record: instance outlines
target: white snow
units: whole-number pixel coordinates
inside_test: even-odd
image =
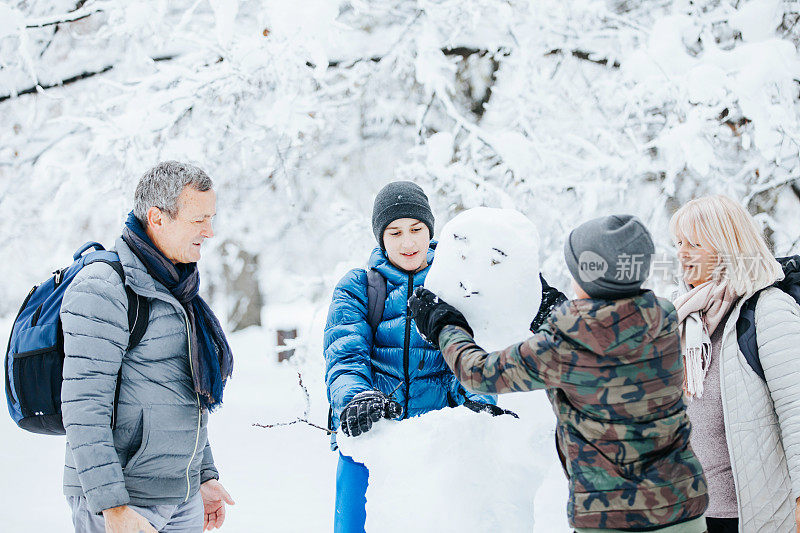
[[[742,3],[735,13],[730,16],[729,22],[731,26],[740,30],[743,40],[747,42],[754,42],[768,39],[774,36],[776,28],[781,24],[783,13],[781,0],[753,0]]]
[[[432,411],[422,416],[402,421],[381,421],[367,434],[355,438],[341,436],[338,440],[341,452],[368,466],[369,482],[367,493],[367,531],[386,532],[429,531],[456,531],[480,533],[490,531],[533,531],[534,497],[551,460],[539,445],[545,434],[527,421],[507,416],[494,417],[485,413],[475,413],[465,408]]]
[[[715,65],[703,63],[695,66],[687,73],[687,89],[689,102],[694,103],[701,103],[709,105],[714,105],[721,101],[726,94],[726,86],[727,80],[725,71]]]
[[[425,286],[462,312],[475,333],[476,342],[486,350],[495,350],[523,340],[530,335],[529,326],[539,307],[541,300],[541,284],[539,278],[539,234],[533,222],[520,212],[508,209],[478,207],[460,213],[442,228],[436,252],[436,258],[426,278]]]
[[[642,87],[646,84],[673,94],[677,91],[690,103],[704,105],[686,108],[668,118],[668,126],[652,143],[662,148],[663,160],[668,177],[687,168],[700,177],[707,177],[719,156],[708,143],[721,106],[736,107],[753,123],[753,143],[765,158],[775,158],[782,142],[796,117],[794,113],[787,113],[787,104],[795,100],[797,89],[795,81],[800,75],[800,65],[794,43],[773,36],[782,15],[778,0],[758,0],[744,5],[729,18],[731,26],[741,29],[745,42],[730,50],[722,49],[708,35],[701,32],[696,18],[683,15],[665,17],[654,24],[646,47],[632,51],[623,66],[624,75]],[[704,50],[694,58],[687,51],[686,42],[700,38]],[[750,149],[749,134],[744,134],[741,143],[745,150]]]
[[[453,156],[453,149],[454,139],[451,133],[445,132],[437,132],[431,136],[426,144],[427,148],[427,163],[430,168],[438,170],[445,168],[450,163]]]
[[[24,17],[21,12],[3,3],[4,4],[0,4],[0,39],[17,34],[24,25]]]
[[[216,33],[218,41],[221,45],[225,45],[229,43],[233,37],[235,30],[235,20],[239,5],[237,0],[210,0],[210,4],[214,12],[216,24]]]

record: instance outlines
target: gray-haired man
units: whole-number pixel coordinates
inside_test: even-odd
[[[209,410],[221,404],[224,385],[232,370],[232,355],[218,320],[198,294],[199,280],[196,263],[204,240],[213,236],[212,224],[216,201],[211,179],[200,168],[172,161],[161,162],[142,176],[135,192],[135,205],[116,244],[127,287],[150,304],[149,323],[141,341],[128,351],[129,332],[126,287],[109,264],[97,262],[84,267],[65,292],[61,313],[65,355],[62,392],[62,412],[67,438],[64,491],[71,507],[75,532],[194,532],[221,526],[225,517],[225,505],[234,503],[219,481],[206,431]],[[115,421],[112,426],[118,374],[120,378]]]

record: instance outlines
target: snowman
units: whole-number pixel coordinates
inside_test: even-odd
[[[443,227],[436,250],[436,257],[425,280],[425,287],[461,312],[473,330],[476,343],[487,351],[505,348],[530,336],[529,327],[541,304],[542,290],[539,274],[539,235],[532,221],[516,210],[478,207],[460,213]]]
[[[368,434],[355,438],[341,436],[338,440],[341,452],[368,466],[366,530],[386,532],[425,531],[532,531],[535,525],[543,531],[564,531],[568,528],[562,511],[568,490],[551,443],[556,419],[543,391],[535,393],[501,395],[497,403],[518,412],[520,420],[507,416],[491,417],[462,408],[433,411],[408,420],[377,424]],[[529,325],[541,306],[542,290],[539,275],[539,236],[534,224],[524,215],[516,210],[479,207],[462,212],[443,227],[425,286],[462,313],[474,331],[477,344],[489,351],[501,349],[530,337]],[[397,507],[388,502],[401,502],[415,511],[398,516]],[[539,490],[542,483],[547,483],[547,490]]]

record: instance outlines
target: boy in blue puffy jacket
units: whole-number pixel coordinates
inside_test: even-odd
[[[474,410],[486,410],[493,414],[505,412],[496,406],[493,397],[465,392],[445,363],[440,352],[421,337],[407,313],[407,301],[415,287],[422,286],[433,258],[435,243],[431,242],[434,219],[427,197],[421,188],[412,182],[399,181],[388,184],[376,196],[372,217],[373,231],[379,245],[372,252],[367,266],[379,273],[386,282],[386,296],[383,314],[374,334],[368,320],[367,272],[363,269],[353,269],[345,275],[335,288],[324,334],[327,391],[332,410],[332,428],[340,428],[346,435],[357,436],[367,431],[381,418],[404,419],[449,406],[464,405]],[[366,517],[365,504],[368,470],[364,465],[340,454],[337,472],[334,532],[339,533],[363,532]]]

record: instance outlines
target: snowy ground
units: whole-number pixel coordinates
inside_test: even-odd
[[[285,532],[322,532],[331,530],[335,472],[337,455],[329,451],[328,438],[323,431],[303,425],[266,429],[252,427],[253,422],[270,423],[290,420],[302,415],[305,405],[304,395],[297,383],[298,367],[311,396],[311,419],[324,426],[327,414],[321,352],[321,334],[325,311],[296,308],[268,309],[266,328],[253,328],[230,336],[236,362],[234,378],[226,389],[224,407],[212,415],[209,434],[223,483],[237,502],[230,510],[224,529],[230,532],[268,531]],[[63,464],[64,438],[30,434],[16,428],[8,416],[0,416],[0,433],[4,442],[0,468],[9,481],[0,485],[0,501],[9,502],[14,511],[5,513],[2,530],[11,532],[68,531],[71,525],[68,511],[61,492],[61,469]],[[542,457],[543,479],[530,481],[539,487],[534,500],[535,531],[554,533],[568,530],[565,518],[566,485],[552,447],[552,432],[548,432],[534,443],[529,453]],[[295,322],[303,334],[307,330],[309,343],[300,345],[294,363],[276,363],[274,324]],[[552,415],[542,393],[506,396],[503,404],[518,411],[526,421],[539,425],[552,425]],[[0,320],[0,334],[7,335],[9,322]],[[509,517],[509,525],[525,522],[517,517]],[[487,493],[485,505],[492,505],[492,495]],[[487,480],[487,486],[497,485],[498,479]],[[413,480],[401,478],[398,483],[409,483]],[[403,520],[403,513],[398,513],[397,520]]]

